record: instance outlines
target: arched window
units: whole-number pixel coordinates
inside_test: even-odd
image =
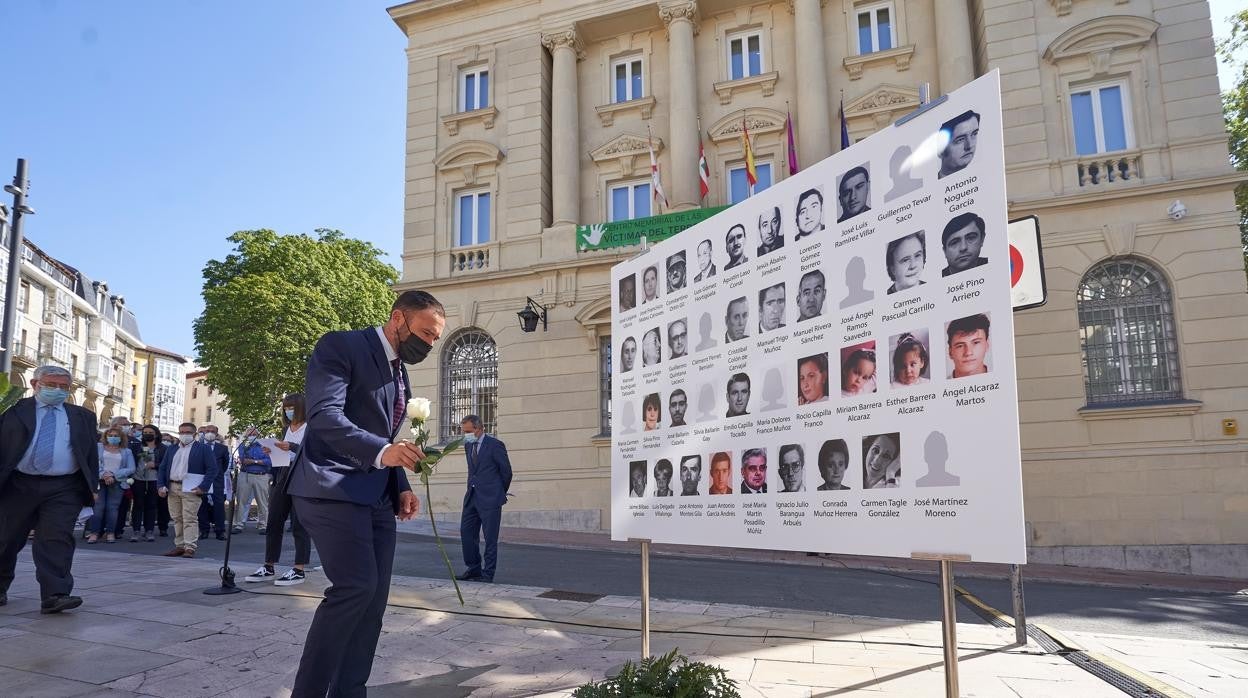
[[[1078,288],[1077,299],[1086,382],[1087,401],[1090,406],[1172,401],[1182,398],[1176,336],[1171,293],[1161,273],[1150,265],[1137,259],[1126,258],[1101,262],[1086,273]]]
[[[475,413],[480,417],[487,432],[494,433],[497,411],[498,357],[496,342],[481,329],[470,328],[458,332],[446,342],[442,358],[441,408],[440,438],[445,441],[460,433],[460,425],[464,417]]]

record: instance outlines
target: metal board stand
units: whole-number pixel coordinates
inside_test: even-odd
[[[639,539],[633,538],[629,541],[640,542],[641,569],[641,659],[644,660],[650,657],[650,567],[650,539]]]
[[[960,554],[922,553],[911,553],[911,559],[935,560],[939,562],[942,605],[942,638],[945,673],[945,698],[959,698],[958,664],[956,631],[956,603],[952,564],[956,562],[971,562],[971,556]]]
[[[1020,564],[1010,565],[1010,576],[1014,622],[1016,634],[1016,643],[1020,646],[1026,645],[1028,640],[1026,626],[1025,608]]]

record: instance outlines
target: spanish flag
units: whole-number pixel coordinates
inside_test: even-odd
[[[755,186],[758,180],[757,175],[752,147],[748,132],[748,128],[743,116],[743,129],[742,134],[746,174],[749,186]]]

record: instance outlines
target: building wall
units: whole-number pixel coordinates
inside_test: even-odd
[[[776,181],[786,172],[783,120],[809,94],[796,87],[811,55],[821,55],[827,71],[827,110],[834,135],[842,103],[851,139],[865,138],[918,106],[918,84],[928,82],[936,94],[955,88],[948,65],[966,57],[978,73],[1001,70],[1010,215],[1040,217],[1050,302],[1016,316],[1025,499],[1034,561],[1243,576],[1248,572],[1248,439],[1221,431],[1224,418],[1243,421],[1248,410],[1248,308],[1232,191],[1239,179],[1227,162],[1207,4],[1177,0],[971,1],[966,26],[969,46],[948,40],[953,4],[923,0],[894,2],[895,49],[857,57],[854,12],[872,3],[838,0],[790,3],[702,0],[697,5],[693,74],[672,76],[669,30],[656,3],[486,0],[408,3],[390,11],[409,38],[408,131],[402,288],[430,289],[448,308],[447,341],[463,327],[490,333],[499,350],[498,434],[507,442],[517,473],[505,519],[508,523],[594,530],[608,526],[609,440],[600,436],[598,335],[609,334],[609,265],[638,251],[576,252],[574,231],[554,222],[555,145],[569,134],[554,131],[552,116],[568,93],[542,37],[571,29],[576,37],[577,204],[580,224],[604,221],[609,183],[650,175],[645,139],[652,138],[670,198],[674,187],[672,88],[693,90],[712,179],[707,205],[724,204],[726,168],[742,160],[738,123],[749,120],[757,160],[772,162]],[[1158,268],[1171,290],[1184,400],[1168,405],[1088,409],[1076,294],[1082,277],[1100,261],[1136,258]],[[1134,141],[1126,151],[1091,157],[1075,156],[1069,97],[1071,90],[1108,81],[1124,85]],[[494,237],[487,246],[453,247],[453,195],[467,187],[486,187],[494,194]],[[740,28],[762,28],[770,80],[725,86],[726,34]],[[648,104],[608,110],[610,60],[633,51],[644,57]],[[494,79],[491,114],[455,114],[457,68],[488,63]],[[450,513],[459,508],[464,463],[453,456],[434,482],[435,509]],[[795,13],[816,5],[820,6],[824,47],[815,53],[798,47]],[[515,318],[528,296],[549,307],[550,330],[524,335]],[[413,386],[439,402],[439,355],[412,369]],[[1188,209],[1180,221],[1167,216],[1176,199]],[[1103,173],[1110,167],[1130,174],[1110,180]],[[797,122],[798,137],[819,124]]]
[[[147,368],[147,378],[145,391],[147,400],[144,406],[145,423],[155,424],[163,433],[176,433],[179,425],[184,419],[186,396],[186,359],[178,355],[149,348],[142,355]]]
[[[185,399],[183,419],[199,425],[214,424],[222,436],[231,434],[232,421],[228,412],[221,407],[221,394],[217,393],[204,382],[207,371],[194,371],[186,375]]]

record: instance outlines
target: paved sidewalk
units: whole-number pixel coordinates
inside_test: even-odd
[[[200,592],[215,583],[218,561],[184,560],[79,549],[74,570],[85,606],[61,615],[41,616],[29,552],[23,553],[7,607],[0,607],[0,693],[7,696],[163,696],[170,698],[279,696],[290,682],[324,579],[314,572],[304,586],[246,585],[251,593],[212,597]],[[568,696],[575,687],[602,675],[639,654],[637,598],[607,596],[588,603],[540,598],[546,589],[466,583],[466,607],[460,607],[448,581],[395,577],[369,696],[451,698],[471,696]],[[877,698],[944,695],[939,624],[674,601],[652,603],[653,653],[679,647],[683,653],[724,667],[749,697],[866,696]],[[1082,698],[1124,695],[1059,656],[1044,654],[1037,646],[1013,647],[1013,629],[958,625],[962,695]],[[1220,645],[1084,634],[1072,639],[1196,696],[1248,696],[1248,645]]]

